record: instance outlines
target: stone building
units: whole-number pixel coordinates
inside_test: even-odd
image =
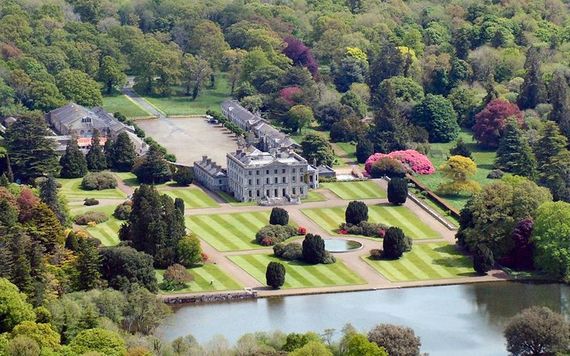
[[[201,161],[194,162],[194,177],[199,183],[205,187],[210,190],[217,191],[228,191],[228,179],[226,170],[221,167],[214,162],[209,158],[207,156],[203,156]]]

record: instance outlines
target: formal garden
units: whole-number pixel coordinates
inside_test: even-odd
[[[321,183],[322,187],[330,190],[337,195],[340,199],[347,200],[370,199],[378,199],[386,197],[386,192],[380,188],[378,184],[370,181],[348,181],[346,182],[341,182]]]

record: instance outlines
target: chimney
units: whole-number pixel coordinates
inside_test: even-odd
[[[205,155],[202,156],[202,161],[206,161],[207,160],[207,156]]]

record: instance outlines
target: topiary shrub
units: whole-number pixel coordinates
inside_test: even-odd
[[[345,212],[345,220],[347,224],[358,225],[360,222],[368,220],[368,208],[364,202],[358,201],[353,201],[349,203]]]
[[[194,176],[192,171],[191,168],[183,167],[178,167],[176,171],[173,175],[173,179],[178,185],[185,186],[191,185],[194,179]]]
[[[388,200],[391,204],[396,205],[401,205],[405,203],[407,199],[408,193],[408,182],[406,178],[392,178],[388,184],[387,194]]]
[[[288,225],[289,221],[289,215],[287,211],[285,209],[277,207],[274,207],[271,212],[269,223],[269,224],[274,225],[284,225],[282,226]]]
[[[94,224],[92,223],[97,224],[102,223],[108,220],[110,218],[105,213],[98,211],[88,211],[80,215],[76,216],[75,216],[74,220],[75,224],[80,225],[89,225],[89,223]]]
[[[400,258],[403,254],[409,247],[408,242],[404,233],[400,228],[394,227],[390,227],[386,232],[383,241],[383,257],[387,259],[396,259]]]
[[[268,265],[266,272],[266,279],[267,285],[275,289],[279,289],[284,284],[285,280],[286,271],[284,266],[280,263],[271,261]]]
[[[132,210],[132,202],[130,201],[125,201],[117,206],[114,211],[113,214],[114,217],[120,220],[128,220],[131,212]]]
[[[326,252],[325,248],[324,241],[320,235],[307,234],[304,239],[302,245],[302,252],[303,260],[307,263],[311,264],[315,264],[324,263],[326,256]]]
[[[112,189],[117,186],[117,182],[115,178],[111,173],[107,172],[96,172],[94,173],[90,173],[83,178],[81,184],[81,188],[85,190],[97,190]]]
[[[404,177],[406,173],[406,169],[403,164],[399,161],[395,159],[388,157],[384,157],[372,164],[370,171],[370,175],[374,178],[380,178],[386,176],[393,178],[394,177]]]
[[[484,275],[494,267],[495,262],[493,253],[485,244],[481,244],[476,247],[473,256],[473,267],[476,272],[480,275]]]
[[[273,249],[275,256],[287,260],[302,260],[303,255],[302,252],[302,247],[300,243],[293,242],[288,244],[276,244]]]
[[[294,226],[286,225],[267,225],[260,229],[256,234],[256,243],[266,246],[270,246],[284,241],[293,236],[297,235],[297,230]]]
[[[86,198],[85,200],[84,198],[84,203],[83,205],[87,206],[91,206],[98,205],[99,203],[99,201],[97,199],[93,198]]]

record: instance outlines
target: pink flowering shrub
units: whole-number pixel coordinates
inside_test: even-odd
[[[348,231],[344,229],[340,229],[338,232],[343,235],[349,234],[348,233]]]
[[[279,93],[281,98],[290,105],[294,105],[297,103],[298,99],[302,94],[302,90],[300,87],[296,86],[291,86],[281,89]]]
[[[305,227],[299,226],[297,231],[299,235],[306,235],[307,231],[307,229]]]
[[[370,156],[365,163],[365,170],[370,175],[372,166],[375,162],[385,157],[396,159],[402,163],[410,173],[425,175],[433,174],[435,170],[434,166],[426,156],[414,150],[405,150],[401,151],[394,151],[388,154],[376,153]]]

